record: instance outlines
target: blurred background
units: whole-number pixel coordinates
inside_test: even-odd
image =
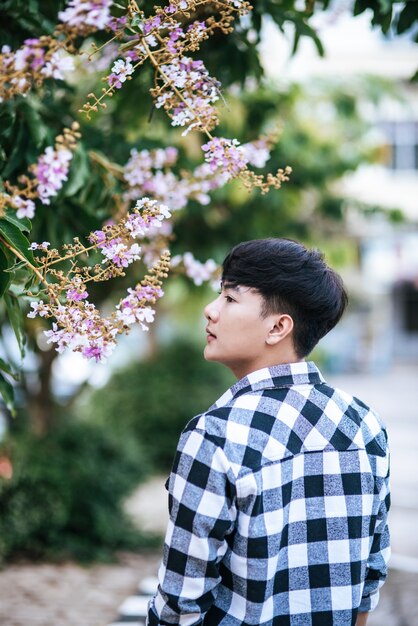
[[[270,236],[290,237],[324,250],[329,263],[343,275],[350,295],[350,308],[341,323],[322,341],[313,355],[328,380],[376,407],[388,425],[393,454],[393,565],[378,609],[370,625],[417,626],[418,615],[414,600],[418,586],[418,165],[418,83],[412,79],[418,70],[417,2],[355,2],[344,0],[320,3],[278,2],[256,3],[252,18],[244,18],[233,35],[209,43],[201,57],[225,87],[218,135],[250,142],[265,132],[279,136],[265,171],[289,165],[294,169],[288,184],[265,195],[244,190],[238,181],[214,192],[206,208],[192,202],[175,216],[173,254],[190,250],[201,262],[210,257],[220,263],[231,245],[246,239]],[[17,322],[1,308],[0,356],[21,373],[19,381],[13,382],[18,412],[14,418],[3,403],[0,415],[0,623],[9,626],[28,624],[103,624],[111,620],[123,596],[132,592],[133,580],[157,571],[166,507],[163,485],[171,463],[180,431],[191,417],[207,408],[234,380],[220,365],[203,361],[204,331],[203,305],[215,295],[208,286],[197,287],[183,276],[169,278],[150,332],[132,331],[105,365],[91,363],[72,353],[58,355],[44,340],[42,320],[24,320],[24,332],[15,334]],[[52,207],[41,207],[34,223],[33,240],[59,242],[98,227],[112,212],[112,196],[117,182],[94,155],[116,163],[126,162],[132,148],[178,147],[181,167],[191,168],[200,161],[200,144],[195,136],[181,137],[157,111],[150,118],[149,73],[145,68],[140,77],[130,82],[95,121],[81,121],[83,137],[70,178]],[[1,176],[14,180],[69,119],[75,118],[87,91],[100,82],[102,67],[80,63],[74,77],[11,103],[0,104]],[[62,2],[39,2],[5,2],[0,10],[0,41],[15,48],[27,37],[50,31]],[[106,310],[135,279],[129,272],[126,281],[97,287],[94,300]],[[24,311],[28,304],[17,294]],[[69,588],[59,591],[59,580]]]

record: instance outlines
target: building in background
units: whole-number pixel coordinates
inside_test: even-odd
[[[262,48],[265,70],[270,77],[302,82],[318,78],[348,78],[358,75],[372,75],[391,81],[393,88],[391,96],[385,95],[375,106],[365,105],[363,113],[370,126],[371,139],[383,149],[381,165],[364,165],[341,182],[343,193],[347,198],[392,210],[400,209],[406,221],[396,224],[381,212],[366,217],[354,209],[348,213],[348,235],[358,243],[358,266],[345,277],[350,291],[352,306],[344,321],[322,342],[326,362],[332,370],[382,371],[395,362],[418,362],[418,84],[409,81],[418,68],[418,45],[404,37],[384,38],[379,30],[370,30],[370,18],[366,15],[353,18],[347,10],[348,3],[339,2],[336,9],[318,16],[317,27],[326,52],[325,57],[319,57],[312,41],[303,40],[296,56],[290,57],[291,43],[271,22],[266,21]]]

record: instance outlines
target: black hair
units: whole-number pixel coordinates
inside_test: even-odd
[[[346,307],[348,299],[341,277],[325,263],[323,253],[316,249],[308,249],[300,243],[289,239],[270,238],[249,241],[238,244],[227,255],[223,263],[222,283],[232,287],[240,285],[252,288],[261,294],[264,301],[261,313],[263,317],[275,313],[285,313],[291,316],[294,322],[293,339],[294,348],[298,357],[302,358],[309,354],[321,338],[329,332],[339,321]]]

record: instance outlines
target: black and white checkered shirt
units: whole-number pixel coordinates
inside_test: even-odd
[[[389,459],[386,433],[379,418],[359,400],[327,385],[313,362],[302,362],[259,370],[238,381],[206,412],[192,419],[181,436],[172,472],[168,482],[170,516],[156,596],[149,603],[148,626],[174,624],[216,626],[350,626],[355,624],[357,611],[370,611],[377,605],[379,588],[385,579],[389,552],[387,517],[389,505]]]

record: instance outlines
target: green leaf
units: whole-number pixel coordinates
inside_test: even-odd
[[[372,25],[380,25],[382,31],[385,35],[388,32],[391,26],[392,22],[392,13],[391,11],[388,13],[375,13],[374,16],[372,20]]]
[[[3,104],[0,113],[0,137],[9,137],[13,131],[13,127],[16,116],[16,111],[11,108],[10,104],[6,105]]]
[[[392,0],[378,0],[379,10],[381,13],[386,14],[391,12],[392,8]]]
[[[21,253],[21,254],[31,265],[36,266],[36,261],[31,250],[29,250],[30,242],[22,233],[19,227],[4,218],[0,219],[0,235],[14,248]]]
[[[295,21],[295,32],[294,43],[292,53],[293,56],[297,49],[299,41],[301,36],[310,37],[315,44],[319,55],[322,57],[325,53],[323,45],[315,30],[308,24],[302,21]]]
[[[20,109],[27,124],[30,134],[34,141],[34,145],[39,148],[47,137],[48,135],[48,129],[37,110],[26,101],[23,101],[20,106]]]
[[[354,4],[353,11],[353,15],[356,16],[363,12],[370,7],[367,1],[363,0],[356,0]]]
[[[12,276],[10,272],[7,271],[11,266],[10,258],[6,251],[0,247],[0,298],[7,289],[11,281]]]
[[[18,126],[17,131],[14,138],[13,145],[13,149],[12,149],[4,169],[2,173],[3,178],[6,179],[20,166],[22,165],[23,160],[23,156],[26,152],[27,140],[24,123],[20,119]]]
[[[26,339],[23,327],[23,317],[19,302],[17,298],[9,293],[4,294],[4,299],[6,306],[8,319],[16,337],[18,343],[22,358],[24,357]]]
[[[0,370],[4,371],[6,374],[10,375],[13,379],[17,381],[20,377],[18,373],[14,372],[9,364],[1,358],[0,359]]]
[[[135,14],[130,22],[130,26],[135,29],[139,29],[138,28],[142,23],[143,20],[139,14]]]
[[[7,408],[11,413],[14,417],[16,414],[14,403],[14,392],[13,387],[4,377],[0,372],[0,393]]]
[[[400,13],[398,18],[396,32],[399,34],[403,33],[411,28],[418,20],[418,7],[416,3],[412,2],[407,2],[404,7]]]
[[[17,218],[16,211],[10,208],[7,208],[4,218],[8,221],[16,226],[23,232],[30,232],[32,225],[31,221],[27,217],[21,218]]]

